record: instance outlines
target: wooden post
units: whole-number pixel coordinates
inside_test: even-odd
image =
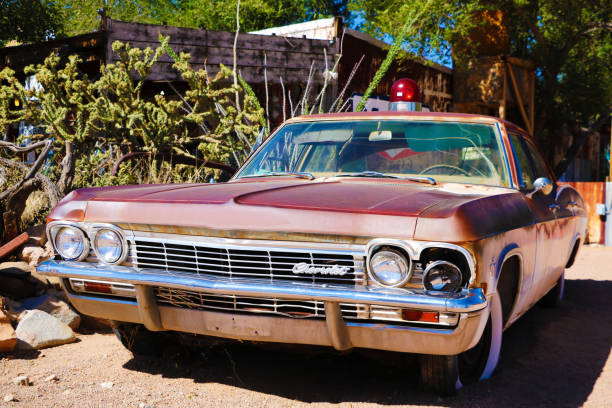
[[[505,120],[506,118],[506,111],[507,89],[507,74],[508,64],[504,62],[503,68],[504,66],[504,72],[503,89],[502,100],[500,101],[499,112],[499,116],[500,118]]]
[[[520,111],[527,128],[528,133],[533,136],[533,130],[530,122],[527,116],[525,109],[516,80],[512,66],[510,63],[506,63],[507,68],[510,75],[511,82],[513,86],[514,91]]]

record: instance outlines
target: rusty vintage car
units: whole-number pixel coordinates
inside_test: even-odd
[[[136,354],[153,344],[155,331],[173,331],[240,340],[325,346],[340,350],[363,348],[418,354],[423,388],[442,394],[452,394],[463,384],[490,377],[497,364],[503,331],[538,301],[554,306],[563,297],[564,269],[571,266],[585,234],[586,218],[583,200],[572,187],[559,185],[531,138],[519,127],[494,117],[449,113],[396,111],[314,115],[288,120],[257,149],[229,182],[212,184],[119,186],[72,191],[49,215],[47,230],[58,256],[38,266],[40,273],[59,277],[71,303],[80,313],[112,320],[122,343]]]

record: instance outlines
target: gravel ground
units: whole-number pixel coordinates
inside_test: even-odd
[[[533,308],[505,333],[500,364],[492,379],[464,388],[457,397],[444,399],[424,394],[417,389],[417,367],[414,361],[395,354],[369,355],[354,353],[345,356],[271,350],[238,344],[212,348],[169,353],[163,357],[151,359],[134,358],[111,333],[80,334],[77,343],[24,354],[0,355],[0,407],[191,407],[200,406],[283,407],[339,405],[345,407],[392,406],[491,407],[544,406],[560,407],[565,406],[612,407],[612,249],[588,247],[582,250],[575,266],[567,272],[566,299],[558,309]],[[20,375],[28,376],[33,386],[14,385],[12,380]],[[3,397],[11,393],[17,401],[3,403]],[[46,380],[54,374],[59,380]]]

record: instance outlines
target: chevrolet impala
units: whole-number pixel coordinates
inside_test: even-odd
[[[564,270],[571,266],[585,235],[586,218],[583,200],[573,188],[558,184],[532,138],[519,127],[497,118],[464,114],[411,111],[398,107],[391,111],[313,115],[288,120],[263,142],[230,180],[224,183],[122,186],[76,190],[63,199],[49,215],[47,232],[58,256],[38,266],[40,273],[59,277],[70,303],[81,313],[113,321],[117,336],[134,354],[151,348],[162,331],[249,341],[323,346],[343,351],[359,348],[417,354],[424,390],[450,395],[463,385],[492,375],[500,355],[502,332],[537,302],[553,306],[563,297]]]

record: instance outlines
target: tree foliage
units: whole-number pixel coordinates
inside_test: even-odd
[[[235,15],[237,0],[160,0],[152,2],[141,0],[118,1],[90,0],[57,0],[63,13],[64,31],[68,36],[92,31],[99,26],[98,10],[104,9],[109,17],[125,21],[174,25],[184,27],[201,28],[232,31],[236,28]],[[342,15],[348,18],[348,0],[241,0],[241,27],[243,31],[249,31],[310,20],[310,19]]]
[[[56,3],[52,1],[38,0],[0,0],[0,46],[4,46],[11,41],[15,41],[21,43],[43,41],[61,31],[63,23]]]
[[[351,9],[363,17],[362,29],[380,38],[395,38],[401,29],[404,16],[411,10],[420,9],[427,11],[420,30],[407,38],[406,47],[423,55],[438,54],[448,61],[471,57],[469,40],[473,29],[484,23],[474,16],[485,10],[502,10],[508,14],[510,45],[510,55],[536,62],[536,136],[543,137],[565,125],[576,126],[596,119],[612,102],[612,3],[605,0],[493,0],[485,2],[470,0],[451,2],[440,0],[355,0],[351,5]],[[464,55],[460,55],[448,45],[460,41],[468,41]]]

